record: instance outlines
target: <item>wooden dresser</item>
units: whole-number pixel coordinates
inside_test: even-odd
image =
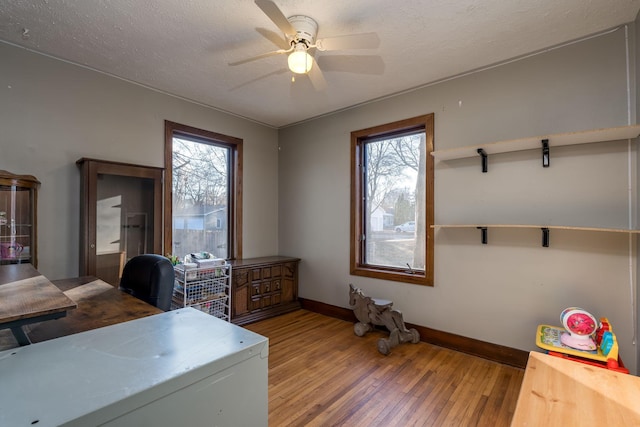
[[[232,295],[231,299],[232,309],[232,323],[240,325],[249,323],[295,310],[301,308],[298,299],[298,266],[300,259],[291,257],[276,256],[245,259],[241,259],[230,261],[232,268]]]

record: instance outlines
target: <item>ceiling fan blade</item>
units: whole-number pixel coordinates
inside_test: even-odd
[[[270,0],[255,0],[255,4],[264,12],[285,35],[292,37],[296,35],[296,30],[291,24],[285,16],[274,2]]]
[[[256,28],[256,31],[279,48],[283,49],[287,49],[291,46],[285,39],[281,37],[281,35],[273,31],[268,30],[263,28]]]
[[[235,66],[243,64],[257,60],[280,54],[284,54],[291,50],[288,50],[280,49],[280,50],[269,52],[259,55],[241,60],[240,61],[232,62],[228,63],[229,66]]]
[[[382,58],[377,55],[321,55],[317,60],[317,64],[323,71],[338,72],[343,72],[374,75],[380,75],[384,73],[385,68],[385,64]]]
[[[380,40],[377,33],[362,33],[360,34],[356,34],[324,38],[317,41],[315,46],[321,51],[338,50],[355,49],[373,49],[378,48],[380,44]]]
[[[316,63],[316,67],[314,65],[308,73],[309,78],[313,86],[316,91],[324,91],[327,87],[327,83],[320,68]]]

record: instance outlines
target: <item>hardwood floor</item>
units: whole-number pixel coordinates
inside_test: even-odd
[[[511,367],[421,342],[417,344],[403,344],[393,349],[390,355],[384,356],[377,352],[377,339],[389,336],[383,331],[372,331],[364,337],[354,335],[352,323],[304,310],[294,312],[248,325],[246,328],[269,338],[269,425],[276,426],[509,426],[513,414],[524,373],[522,369]]]

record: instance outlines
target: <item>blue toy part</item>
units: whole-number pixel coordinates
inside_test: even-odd
[[[609,331],[605,331],[602,336],[602,339],[600,344],[600,348],[602,352],[605,356],[608,355],[608,354],[613,346],[614,341],[613,338],[613,334]]]

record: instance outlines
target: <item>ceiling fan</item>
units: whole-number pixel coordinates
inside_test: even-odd
[[[272,0],[255,0],[255,3],[284,34],[285,40],[278,40],[283,48],[238,61],[229,63],[230,67],[281,54],[288,54],[288,67],[294,74],[293,82],[296,74],[307,74],[316,90],[322,90],[327,86],[320,68],[320,63],[314,66],[318,61],[314,60],[315,51],[329,51],[353,49],[374,49],[379,47],[380,41],[376,33],[362,33],[317,39],[318,25],[316,21],[306,15],[295,15],[287,18]],[[372,74],[380,73],[384,68],[384,64],[379,56],[357,56],[364,61],[359,61],[361,72]],[[332,58],[325,57],[323,62],[327,68],[331,69]],[[338,71],[350,71],[344,67],[332,67]],[[354,62],[354,57],[350,56],[351,62]],[[272,38],[264,35],[271,40]]]

